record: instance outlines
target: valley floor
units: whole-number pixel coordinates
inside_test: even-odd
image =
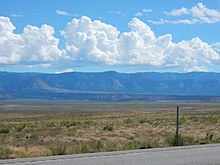
[[[0,158],[2,159],[57,155],[113,151],[165,147],[176,145],[175,144],[176,106],[180,106],[180,145],[186,145],[220,143],[220,103],[208,102],[104,102],[50,101],[40,101],[24,100],[22,101],[8,101],[0,103]]]

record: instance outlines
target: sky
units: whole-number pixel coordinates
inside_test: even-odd
[[[32,72],[57,73],[77,71],[82,72],[92,72],[113,71],[129,73],[138,72],[184,72],[201,71],[220,72],[220,0],[180,0],[104,0],[38,0],[0,0],[0,71],[17,72]]]

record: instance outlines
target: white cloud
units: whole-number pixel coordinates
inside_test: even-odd
[[[133,18],[131,22],[128,25],[131,31],[121,33],[114,27],[96,20],[93,21],[89,18],[84,16],[80,19],[74,19],[68,23],[65,29],[61,33],[66,40],[66,50],[71,53],[76,62],[83,62],[87,64],[105,65],[130,66],[137,66],[159,68],[168,68],[173,67],[180,71],[204,71],[208,70],[208,66],[215,65],[216,61],[220,61],[219,54],[214,50],[212,46],[198,38],[193,38],[192,40],[175,43],[172,40],[172,36],[168,34],[162,36],[156,37],[154,33],[149,26],[144,23],[137,18]]]
[[[190,14],[190,11],[186,8],[183,7],[179,9],[174,9],[174,10],[170,12],[165,12],[167,11],[163,12],[167,15],[172,16],[180,16],[186,14]]]
[[[16,34],[12,32],[16,29],[11,22],[9,18],[0,16],[0,64],[3,65],[44,65],[53,63],[66,58],[65,51],[58,48],[59,40],[53,36],[54,34],[54,30],[51,26],[43,25],[39,28],[34,26],[28,25],[24,28],[24,31],[20,34]]]
[[[56,10],[56,14],[58,15],[67,16],[71,16],[71,14],[65,11],[60,10]]]
[[[213,43],[212,45],[215,51],[219,52],[220,54],[220,42],[215,42],[217,43]]]
[[[153,24],[159,25],[160,24],[194,24],[198,22],[198,20],[196,19],[186,19],[172,20],[168,20],[160,19],[159,21],[147,20],[149,22]]]
[[[98,20],[93,21],[92,22],[90,18],[84,16],[80,18],[82,19],[74,19],[70,22],[68,23],[66,27],[61,33],[61,34],[66,40],[66,47],[67,51],[71,52],[77,60],[92,62],[96,63],[102,62],[108,64],[113,64],[117,63],[114,56],[117,56],[118,52],[117,51],[117,45],[119,32],[116,28],[111,25],[105,24]]]
[[[139,17],[144,15],[143,14],[142,12],[137,12],[136,14],[135,12],[135,17]]]
[[[207,8],[206,6],[201,3],[199,3],[191,9],[190,12],[193,17],[199,19],[201,22],[206,23],[213,23],[220,22],[220,11],[215,10]]]
[[[147,13],[154,11],[151,9],[143,9],[142,12]]]
[[[16,14],[15,13],[10,15],[12,16],[10,17],[23,17],[24,16],[21,12]]]
[[[166,20],[162,19],[158,21],[154,21],[150,20],[149,22],[153,23],[154,24],[163,24],[167,23],[180,24],[186,24],[203,23],[219,23],[220,21],[220,11],[212,9],[207,8],[203,3],[196,3],[198,4],[190,9],[188,9],[183,7],[179,9],[175,9],[169,12],[165,11],[164,13],[169,16],[175,16],[173,17],[186,15],[190,18],[186,19],[172,20]]]
[[[140,11],[136,13],[135,12],[135,17],[139,17],[144,15],[144,13],[149,13],[153,11],[152,9],[143,9],[140,13]]]
[[[113,14],[120,15],[121,16],[125,16],[126,14],[121,11],[108,11],[108,13]]]
[[[55,72],[55,74],[57,74],[68,73],[75,72],[73,69],[69,68],[62,71],[58,72]]]
[[[15,27],[7,17],[0,17],[0,65],[23,65],[31,67],[35,66],[50,67],[71,68],[78,65],[87,66],[101,66],[105,65],[110,66],[114,66],[156,68],[154,69],[163,68],[175,68],[176,71],[206,71],[210,66],[220,65],[220,43],[218,42],[210,45],[199,38],[194,38],[187,41],[181,41],[177,43],[173,42],[171,33],[156,37],[153,31],[148,25],[134,17],[128,25],[130,31],[121,33],[113,26],[102,22],[98,20],[92,20],[85,16],[84,16],[79,19],[74,19],[66,25],[65,29],[61,33],[65,40],[65,50],[61,50],[58,46],[60,40],[54,37],[54,28],[48,25],[43,25],[39,27],[27,25],[21,34],[14,34]],[[65,72],[73,70],[67,69]]]

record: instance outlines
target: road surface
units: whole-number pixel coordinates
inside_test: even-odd
[[[107,153],[85,154],[74,155],[62,156],[48,157],[34,158],[24,159],[4,160],[0,160],[0,164],[16,165],[220,165],[220,144],[216,144],[214,145],[191,146],[185,147],[179,147],[156,149],[137,150],[129,151],[115,152]]]

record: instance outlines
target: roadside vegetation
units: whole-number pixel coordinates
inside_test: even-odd
[[[43,156],[100,152],[126,150],[143,149],[161,147],[166,147],[175,146],[175,129],[176,105],[180,106],[180,126],[179,145],[192,145],[201,144],[220,143],[220,103],[188,102],[119,102],[112,103],[96,102],[51,102],[40,104],[32,103],[19,103],[14,103],[0,104],[0,159],[21,158]]]

